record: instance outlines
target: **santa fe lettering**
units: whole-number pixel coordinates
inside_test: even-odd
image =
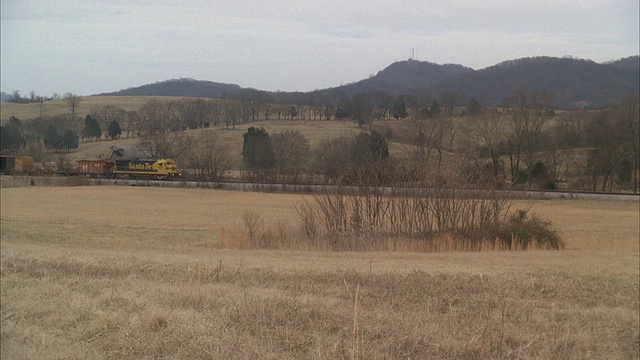
[[[146,163],[136,164],[131,162],[128,164],[128,168],[131,170],[150,170],[152,169],[152,165],[150,163]]]

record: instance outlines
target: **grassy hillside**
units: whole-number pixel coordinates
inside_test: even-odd
[[[220,127],[208,129],[190,130],[184,131],[184,136],[195,137],[200,131],[214,130],[219,132],[221,140],[231,154],[234,168],[240,168],[242,164],[242,151],[243,135],[250,126],[263,127],[270,135],[288,130],[298,130],[308,139],[312,148],[316,147],[321,140],[344,135],[355,135],[364,129],[358,128],[356,124],[349,122],[325,121],[302,121],[280,120],[270,120],[268,121],[259,121],[246,124],[236,125],[235,129]],[[81,142],[78,149],[69,152],[67,156],[71,160],[107,158],[111,155],[110,146],[117,146],[139,144],[142,139],[136,138],[122,138],[118,140],[106,140],[86,142]]]
[[[263,127],[271,134],[293,129],[302,132],[309,140],[312,148],[324,139],[344,135],[354,135],[365,129],[358,128],[353,122],[286,120],[269,120],[237,125],[235,129],[227,129],[223,127],[211,128],[220,131],[221,138],[225,143],[231,154],[234,168],[240,168],[242,164],[242,136],[249,126]],[[12,115],[22,120],[28,120],[40,116],[39,106],[43,106],[43,114],[47,116],[64,115],[70,111],[67,102],[63,100],[49,101],[42,104],[17,104],[4,102],[0,103],[0,119],[3,124],[8,121]],[[138,111],[147,101],[156,98],[164,101],[182,99],[174,97],[131,96],[92,96],[83,97],[75,113],[82,118],[89,114],[92,108],[107,105],[114,105],[129,111]],[[108,158],[111,154],[110,146],[132,145],[140,143],[140,138],[123,138],[116,140],[108,140],[81,142],[79,148],[63,154],[71,161],[83,159],[91,159]],[[183,133],[187,136],[196,136],[201,130],[190,130]]]
[[[37,103],[22,104],[18,104],[6,102],[0,102],[0,123],[4,124],[12,115],[22,120],[27,120],[36,118],[40,116],[40,110],[39,106],[42,106],[42,114],[45,116],[65,115],[70,113],[70,108],[66,100],[62,99],[60,100],[48,101],[41,104]],[[83,97],[76,109],[76,114],[82,118],[89,114],[92,108],[105,105],[114,105],[122,108],[128,111],[137,111],[150,99],[157,98],[163,100],[181,99],[178,97],[164,97],[142,96],[89,96]]]

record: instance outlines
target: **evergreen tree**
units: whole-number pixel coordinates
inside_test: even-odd
[[[388,144],[384,136],[377,131],[373,130],[371,133],[371,144],[370,146],[372,155],[376,161],[384,160],[389,157],[389,153]]]
[[[119,138],[122,133],[119,123],[115,120],[113,120],[109,125],[107,130],[109,138],[114,139]]]
[[[63,147],[63,142],[62,137],[55,128],[51,125],[49,125],[46,130],[43,139],[44,146],[50,149],[53,149],[57,151]]]
[[[351,152],[353,162],[357,165],[370,165],[385,159],[389,156],[388,144],[384,136],[374,130],[369,134],[362,132],[355,137],[352,147]]]
[[[244,163],[254,169],[266,169],[274,166],[275,162],[275,155],[273,149],[271,138],[264,128],[260,128],[250,127],[248,130],[243,136],[244,141],[242,154]]]
[[[22,129],[22,124],[20,120],[13,115],[5,126],[0,127],[0,148],[3,150],[7,150],[12,151],[26,146],[26,141]]]
[[[393,104],[392,109],[392,116],[397,120],[403,119],[407,117],[408,113],[404,99],[402,96],[399,96]]]
[[[78,147],[78,136],[76,132],[72,130],[68,129],[63,131],[61,142],[61,146],[67,150],[67,152],[71,149],[77,149]]]
[[[87,115],[85,119],[85,125],[83,129],[82,130],[82,134],[83,138],[92,138],[99,139],[101,136],[101,131],[102,131],[98,121],[89,115]]]

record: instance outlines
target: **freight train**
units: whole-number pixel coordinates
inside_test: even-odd
[[[78,160],[78,174],[95,177],[103,177],[135,179],[172,180],[179,180],[182,176],[174,160],[168,159],[118,159],[114,160],[110,159],[108,160]]]
[[[77,170],[57,170],[54,163],[50,168],[43,163],[38,167],[34,165],[34,158],[29,156],[13,155],[0,155],[0,173],[8,174],[49,175],[53,174],[66,176],[73,175],[108,178],[144,179],[157,180],[176,180],[182,178],[182,174],[178,168],[175,161],[171,159],[162,159],[150,158],[144,148],[137,146],[111,146],[112,154],[109,159],[87,160],[78,160]]]
[[[173,159],[158,159],[148,157],[148,152],[143,147],[132,145],[134,146],[111,146],[112,154],[109,160],[78,160],[78,174],[87,176],[135,179],[174,180],[180,179],[182,175]]]

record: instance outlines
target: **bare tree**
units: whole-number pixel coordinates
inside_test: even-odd
[[[611,109],[598,112],[596,116],[592,118],[587,129],[587,142],[590,147],[585,172],[590,175],[591,187],[594,192],[601,184],[601,191],[612,191],[615,180],[619,183],[634,182],[633,189],[637,192],[638,146],[638,125],[640,121],[638,113],[638,102],[637,97],[629,96],[624,98]]]
[[[353,95],[349,102],[350,114],[353,120],[355,120],[359,127],[368,124],[372,123],[373,115],[373,105],[370,97],[368,93],[361,92]]]
[[[46,105],[44,101],[41,101],[36,104],[37,109],[38,108],[39,112],[39,116],[41,119],[44,115],[46,107]]]
[[[297,183],[301,174],[308,162],[310,147],[308,139],[298,130],[286,130],[286,131],[272,135],[273,151],[274,149],[276,171],[281,175],[285,177],[290,177],[290,180]]]
[[[240,115],[240,104],[238,101],[228,100],[223,103],[222,108],[222,116],[224,120],[227,129],[229,129],[230,124],[234,130],[235,128],[235,124],[239,121]]]
[[[588,142],[590,146],[585,173],[590,176],[591,189],[595,192],[599,184],[601,184],[601,191],[605,191],[612,186],[614,173],[619,162],[626,155],[624,147],[621,140],[624,129],[620,128],[620,123],[615,120],[609,111],[603,110],[591,119],[588,131]]]
[[[509,108],[509,119],[513,134],[513,147],[511,157],[511,180],[514,185],[520,169],[520,162],[523,161],[527,168],[529,183],[529,187],[531,187],[531,171],[536,159],[534,155],[539,148],[542,132],[546,123],[552,113],[553,95],[548,93],[542,93],[527,89],[520,89],[510,98],[506,100],[506,104]]]
[[[439,171],[443,152],[443,142],[444,138],[446,121],[436,114],[431,114],[423,109],[419,108],[414,108],[410,113],[409,127],[406,131],[405,137],[409,140],[410,146],[405,149],[415,165],[417,170],[423,174],[427,174],[432,156],[433,152],[436,151],[438,155],[436,170],[436,175]]]
[[[178,158],[184,151],[188,145],[181,131],[175,102],[161,102],[155,98],[146,102],[140,110],[140,115],[143,125],[144,132],[147,136],[143,140],[143,144],[151,153],[155,157],[159,157]]]
[[[492,168],[492,174],[496,179],[500,174],[501,170],[500,161],[500,145],[504,142],[506,135],[506,123],[499,113],[494,109],[485,108],[480,112],[473,115],[468,134],[474,144],[486,149],[489,153],[491,160]]]
[[[391,111],[392,100],[393,100],[392,96],[386,93],[382,92],[375,92],[371,94],[373,105],[374,105],[373,116],[374,119],[382,121],[386,120],[390,117]]]
[[[626,151],[629,155],[632,169],[632,173],[633,189],[634,193],[638,193],[638,173],[640,165],[639,143],[640,135],[640,101],[638,95],[626,95],[614,108],[614,113],[621,123],[621,126],[624,130],[622,140],[625,145]]]
[[[348,154],[350,153],[353,142],[353,138],[348,136],[339,137],[322,140],[315,152],[315,162],[317,169],[323,173],[325,177],[325,181],[331,179],[334,183],[338,183],[347,173],[353,165],[352,159]]]
[[[231,158],[228,150],[221,141],[218,132],[214,130],[205,130],[198,135],[192,145],[188,150],[185,156],[190,166],[193,170],[197,179],[203,181],[217,181],[231,168]]]
[[[243,104],[243,122],[246,123],[250,121],[257,121],[261,108],[265,102],[265,97],[262,92],[258,91],[259,90],[248,88],[250,89],[245,89],[241,92],[240,97]]]
[[[64,98],[67,102],[71,110],[71,114],[75,114],[76,109],[77,107],[80,103],[82,99],[81,97],[77,95],[70,92],[68,92],[64,94]]]
[[[264,118],[264,120],[269,120],[274,110],[274,105],[268,102],[265,102],[262,107],[262,111]]]
[[[205,116],[205,120],[204,127],[214,126],[218,126],[220,123],[222,115],[222,109],[221,102],[215,99],[212,99],[206,102],[207,111]]]
[[[124,123],[126,130],[126,137],[129,138],[132,131],[134,132],[134,136],[136,135],[140,136],[142,132],[141,125],[141,119],[139,114],[135,111],[127,111],[124,118]]]
[[[197,99],[189,98],[180,100],[176,104],[176,106],[180,120],[181,126],[184,129],[188,128],[191,129],[203,128],[207,124],[211,124],[211,113],[213,109],[213,102],[198,98]]]
[[[440,95],[439,99],[441,103],[439,103],[441,111],[441,115],[447,118],[451,118],[453,115],[455,107],[458,101],[459,95],[456,93],[447,92]]]

